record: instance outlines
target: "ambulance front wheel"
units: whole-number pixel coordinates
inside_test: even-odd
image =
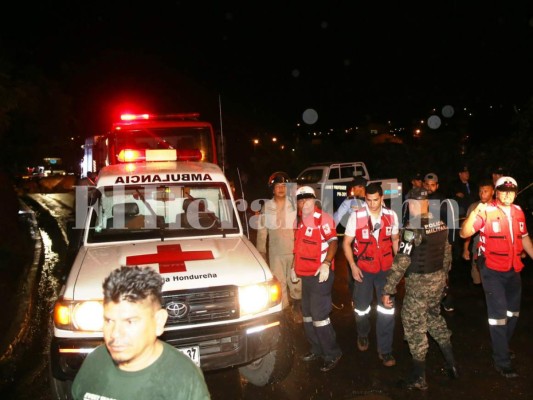
[[[253,385],[261,387],[270,384],[276,383],[281,381],[287,377],[291,370],[294,353],[294,348],[290,333],[286,323],[281,325],[281,333],[278,339],[276,348],[261,358],[245,366],[239,368],[240,375]]]

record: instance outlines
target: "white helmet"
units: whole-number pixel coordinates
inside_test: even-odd
[[[303,186],[298,188],[296,192],[296,196],[297,200],[311,198],[316,198],[315,192],[314,189],[308,186]]]
[[[499,191],[515,191],[516,193],[518,186],[516,181],[514,178],[507,176],[502,176],[497,180],[495,185],[495,189]]]

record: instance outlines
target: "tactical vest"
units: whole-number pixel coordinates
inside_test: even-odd
[[[371,220],[367,209],[364,209],[356,211],[356,225],[354,245],[354,254],[357,261],[357,266],[363,271],[372,273],[376,273],[381,270],[386,271],[391,268],[393,260],[392,237],[392,232],[393,216],[391,210],[383,208],[380,223],[380,227],[377,241],[372,233],[373,231]]]
[[[523,250],[522,237],[527,231],[525,217],[520,207],[516,205],[511,205],[511,210],[512,230],[514,237],[513,242],[509,225],[509,221],[505,212],[496,205],[492,204],[485,209],[484,224],[483,229],[480,230],[479,253],[484,255],[486,259],[486,264],[488,268],[498,271],[509,271],[512,267],[517,272],[521,271],[524,265],[521,259],[521,254]]]
[[[448,228],[444,222],[440,220],[430,220],[427,216],[423,216],[420,221],[422,226],[421,229],[416,229],[422,237],[420,244],[416,246],[412,243],[412,248],[410,252],[411,259],[411,263],[406,272],[406,276],[412,273],[425,274],[432,273],[443,269],[443,265],[444,251],[448,233]]]

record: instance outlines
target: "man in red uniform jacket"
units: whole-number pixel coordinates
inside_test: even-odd
[[[527,231],[525,215],[519,206],[513,204],[516,197],[517,187],[516,180],[508,176],[503,176],[496,181],[496,202],[481,203],[469,214],[461,229],[460,236],[467,239],[479,230],[480,236],[478,247],[478,264],[487,305],[489,329],[492,343],[493,358],[496,370],[500,372],[505,378],[514,378],[518,376],[516,370],[512,367],[509,344],[516,326],[520,310],[521,292],[521,279],[520,272],[524,266],[521,257],[524,250],[533,259],[533,245]]]
[[[355,282],[354,289],[352,295],[358,336],[357,343],[359,351],[366,351],[369,345],[370,321],[371,304],[373,300],[375,290],[377,298],[376,310],[377,314],[376,330],[378,354],[384,365],[388,367],[394,366],[396,362],[392,352],[392,346],[394,330],[394,308],[385,308],[381,302],[381,294],[386,281],[387,274],[392,265],[394,256],[398,250],[399,236],[399,223],[397,214],[383,205],[383,191],[380,185],[374,183],[367,186],[365,198],[366,207],[351,214],[346,227],[343,243],[343,248],[345,256]]]
[[[324,363],[320,370],[326,372],[335,368],[342,356],[342,352],[336,341],[336,336],[329,317],[332,307],[332,300],[331,295],[334,279],[334,259],[337,249],[337,236],[333,217],[315,206],[315,191],[310,187],[304,186],[297,189],[297,215],[294,251],[294,268],[296,275],[302,279],[302,310],[305,334],[311,346],[311,351],[301,358],[307,362],[322,358]]]

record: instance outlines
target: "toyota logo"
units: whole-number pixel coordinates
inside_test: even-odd
[[[188,304],[180,302],[171,302],[166,305],[166,309],[170,317],[175,318],[182,319],[187,316],[189,312],[189,308]]]

